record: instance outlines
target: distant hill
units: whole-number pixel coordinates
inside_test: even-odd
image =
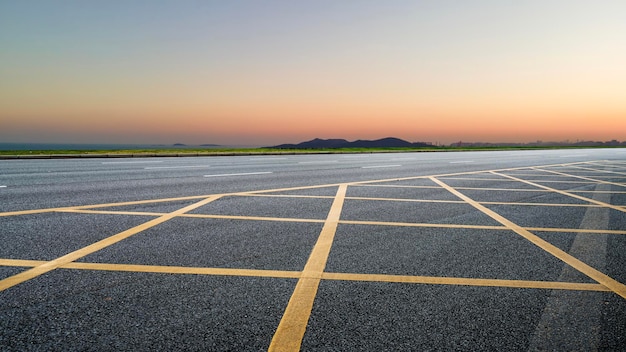
[[[269,147],[267,148],[290,149],[314,149],[337,148],[399,148],[432,147],[433,145],[428,143],[418,142],[413,143],[397,138],[390,137],[376,140],[358,140],[350,142],[344,139],[324,139],[316,138],[312,140],[303,142],[296,144],[285,144]]]

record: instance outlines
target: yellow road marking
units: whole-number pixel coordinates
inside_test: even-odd
[[[626,171],[623,166],[618,165],[614,165],[619,163],[619,161],[613,161],[613,164],[609,164],[597,162],[590,162],[586,164],[591,165],[596,165],[601,166],[607,168],[617,169]],[[604,170],[597,170],[600,171],[606,171]]]
[[[499,205],[508,205],[531,206],[545,206],[568,207],[604,207],[603,205],[593,204],[583,204],[561,203],[541,203],[519,202],[490,201],[489,201],[477,201],[482,204]],[[448,200],[414,199],[404,198],[391,198],[369,197],[346,197],[345,200],[389,201],[394,202],[406,202],[429,203],[437,203],[460,204],[466,204],[462,201]]]
[[[255,194],[272,193],[279,192],[296,191],[312,189],[336,187],[342,184],[338,183],[333,184],[316,185],[310,186],[300,186],[283,188],[273,189],[262,190],[242,192],[233,193],[232,195],[246,195]]]
[[[412,180],[423,179],[428,179],[431,177],[450,177],[466,175],[484,174],[493,171],[498,171],[502,172],[507,171],[511,171],[527,169],[530,167],[526,166],[521,167],[498,169],[486,171],[484,170],[477,171],[463,172],[449,173],[445,174],[431,175],[415,176],[395,178],[361,181],[353,182],[349,183],[351,186],[356,185],[365,185],[373,183],[377,183],[392,182]],[[542,167],[550,167],[568,165],[575,165],[585,163],[583,162],[576,162],[568,164],[551,164],[539,166]]]
[[[520,173],[516,172],[512,173],[505,173],[508,175],[520,177],[549,177],[559,177],[558,175],[548,174],[546,170],[546,173],[547,174],[529,173]],[[534,169],[532,170],[540,171],[544,172],[545,170],[543,169]]]
[[[520,202],[489,201],[477,201],[482,204],[497,205],[508,205],[531,206],[565,207],[604,207],[603,205],[593,204],[583,204],[561,203],[542,203]],[[346,197],[345,200],[354,200],[377,201],[400,202],[434,203],[462,204],[466,204],[465,202],[453,200],[442,200],[420,199],[398,198],[363,197]]]
[[[484,181],[507,182],[512,182],[512,180],[502,179],[498,179],[476,178],[472,178],[450,177],[445,177],[444,180],[456,180],[479,181]],[[592,181],[588,182],[582,181],[574,181],[552,180],[529,180],[529,182],[533,182],[556,183],[561,183],[584,184],[592,184],[598,181]],[[509,176],[508,175],[496,172],[491,172],[496,175]],[[570,176],[573,177],[575,176]]]
[[[622,187],[626,187],[626,185],[618,183],[608,181],[600,180],[584,176],[582,176],[572,175],[556,171],[550,170],[545,170],[545,171],[560,175],[565,175],[569,177],[577,178],[586,180],[591,181],[595,183],[598,183],[610,185],[614,185]]]
[[[64,209],[62,208],[54,208],[50,209],[42,209],[26,210],[18,211],[2,212],[0,213],[0,217],[9,216],[25,215],[34,214],[39,214],[49,212],[53,212],[59,209]]]
[[[607,234],[611,234],[622,235],[626,234],[626,231],[615,230],[601,229],[585,229],[575,228],[577,229],[571,228],[555,228],[533,227],[524,227],[527,231],[544,232],[560,232],[583,233],[588,233]]]
[[[269,351],[299,351],[301,344],[312,309],[314,301],[333,241],[338,224],[347,188],[347,184],[343,184],[338,187],[336,195],[323,228],[300,277],[269,347]]]
[[[9,216],[33,214],[51,212],[61,212],[71,210],[82,210],[98,208],[132,205],[149,204],[153,203],[178,201],[185,200],[203,199],[211,196],[209,194],[205,196],[193,196],[185,197],[169,198],[150,200],[144,200],[115,203],[107,203],[88,205],[73,206],[38,209],[7,212],[0,212],[0,216]]]
[[[599,284],[560,282],[537,281],[517,280],[487,279],[448,277],[410,276],[400,275],[372,274],[336,273],[330,273],[326,272],[322,274],[322,278],[328,280],[358,281],[402,283],[423,284],[446,285],[478,286],[491,287],[529,288],[546,289],[574,290],[595,291],[611,291],[604,286]]]
[[[377,274],[341,273],[332,273],[324,272],[320,275],[322,280],[379,282],[422,284],[498,287],[525,288],[595,291],[611,291],[607,288],[599,284],[564,282],[490,279],[485,279],[454,277],[441,277]],[[264,270],[250,269],[168,266],[148,265],[120,264],[71,262],[58,267],[65,269],[82,270],[115,271],[145,273],[183,274],[196,275],[261,277],[297,279],[301,277],[301,272],[297,271]],[[45,261],[10,259],[0,259],[0,266],[33,267],[45,263]]]
[[[113,271],[135,272],[154,273],[183,274],[209,275],[218,276],[237,276],[260,277],[283,278],[299,278],[302,274],[297,271],[263,270],[251,269],[223,268],[188,267],[176,266],[141,265],[125,264],[89,263],[76,262],[72,262],[61,266],[61,268],[70,269]]]
[[[497,287],[526,288],[596,291],[611,291],[607,288],[599,284],[540,281],[465,278],[453,277],[438,277],[380,274],[338,273],[322,272],[321,280],[381,282],[444,285],[451,285]],[[64,269],[131,272],[146,273],[184,274],[218,276],[235,276],[281,278],[297,279],[301,277],[301,272],[297,271],[264,270],[250,269],[218,268],[194,267],[120,264],[71,262],[58,267]],[[9,259],[0,259],[0,265],[4,266],[27,267],[33,267],[45,263],[45,261]]]
[[[143,212],[127,211],[111,211],[105,210],[73,209],[59,209],[54,211],[57,212],[75,213],[92,214],[115,215],[122,215],[145,216],[162,216],[168,213]]]
[[[211,214],[183,214],[179,217],[211,218],[222,219],[254,220],[271,221],[300,222],[324,222],[324,220],[318,219],[296,218],[265,217],[253,216],[225,215]],[[168,213],[127,211],[122,211],[67,209],[58,209],[52,212],[80,213],[91,214],[118,215],[149,216],[160,216]],[[384,201],[393,202],[437,203],[460,204],[466,204],[462,201],[452,200],[415,199],[403,198],[362,197],[345,197],[346,200]],[[547,203],[508,202],[499,201],[477,201],[482,204],[496,205],[533,206],[564,207],[604,207],[596,204]],[[261,197],[266,197],[269,195],[257,195]]]
[[[506,175],[497,173],[498,172],[493,172],[493,173],[507,177],[536,187],[541,188],[557,193],[578,199],[591,203],[596,204],[623,212],[626,212],[626,208],[618,206],[599,201],[581,196],[561,190],[552,188],[539,184],[538,184],[511,176]]]
[[[350,186],[353,187],[369,187],[378,188],[376,187],[385,188],[406,188],[425,189],[441,189],[441,187],[437,186],[431,186],[409,185],[403,185],[383,184],[379,185],[375,184],[367,183],[369,184],[355,184]]]
[[[456,189],[469,190],[477,190],[494,191],[515,192],[545,192],[543,193],[550,192],[545,190],[539,189],[525,189],[507,188],[503,188],[475,187],[455,187]]]
[[[592,204],[582,204],[560,203],[541,203],[519,202],[504,202],[482,201],[477,201],[478,203],[492,205],[503,205],[526,206],[535,206],[558,207],[581,207],[592,208],[596,207],[599,208],[603,207],[602,205]]]
[[[457,180],[478,181],[487,181],[506,182],[511,182],[511,180],[510,180],[499,178],[473,177],[464,177],[457,176],[453,177],[438,177],[445,180]]]
[[[209,203],[221,197],[221,195],[217,195],[212,197],[206,198],[198,202],[142,224],[104,239],[48,262],[42,264],[33,268],[7,278],[0,280],[0,291],[4,290],[53,270],[60,266],[76,260],[118,242],[135,234],[165,222],[179,215]]]
[[[46,261],[32,260],[10,259],[4,259],[0,258],[0,266],[7,266],[28,267],[33,267],[46,263]]]
[[[514,231],[531,242],[564,262],[574,268],[583,273],[622,297],[626,299],[626,286],[574,257],[562,250],[502,216],[471,199],[442,181],[432,177],[432,180],[467,202],[474,207],[510,229]]]
[[[344,199],[351,200],[355,200],[378,201],[382,201],[405,202],[409,202],[432,203],[447,203],[458,204],[462,204],[465,202],[453,200],[437,200],[421,199],[399,198],[393,198],[371,197],[347,197]]]
[[[524,189],[508,188],[486,187],[468,187],[465,186],[461,187],[455,187],[456,189],[471,190],[499,191],[514,192],[542,192],[546,193],[551,192],[541,189]],[[438,186],[417,186],[395,185],[387,185],[365,184],[351,184],[351,186],[362,187],[377,187],[400,188],[413,188],[436,189],[443,189]],[[593,191],[579,191],[582,192],[595,192]]]
[[[252,269],[224,268],[191,267],[173,266],[144,265],[128,264],[100,263],[75,262],[72,262],[58,266],[59,268],[68,269],[87,270],[110,271],[136,272],[151,273],[184,274],[223,276],[239,276],[260,277],[283,278],[291,278],[296,279],[301,276],[301,272],[297,271],[264,270]],[[9,259],[0,259],[0,266],[33,267],[46,263],[46,261]]]
[[[614,174],[622,176],[626,176],[626,173],[622,172],[611,171],[609,170],[595,169],[586,167],[578,166],[572,166],[577,169],[586,170],[602,173],[607,173]],[[596,177],[611,177],[613,176],[598,176]]]
[[[509,228],[502,226],[476,225],[462,224],[448,224],[426,223],[416,223],[394,222],[371,221],[351,220],[340,220],[339,224],[368,225],[390,226],[407,227],[443,228],[462,229],[473,229],[496,230],[509,230]],[[583,233],[611,234],[620,235],[626,235],[626,231],[601,229],[590,229],[568,228],[529,227],[524,227],[527,231],[548,232],[560,232]]]
[[[73,210],[85,210],[99,208],[114,207],[158,203],[200,199],[204,199],[216,196],[216,194],[208,194],[206,195],[192,196],[144,200],[131,201],[114,203],[105,203],[86,205],[81,205],[38,209],[4,212],[0,212],[0,216],[9,216],[35,214],[50,212],[61,212]],[[322,185],[295,187],[276,189],[263,190],[247,192],[241,192],[218,194],[220,196],[233,196],[246,195],[250,196],[257,195],[257,193],[264,193],[311,189],[337,186],[340,184],[330,184],[328,185]]]
[[[449,224],[427,223],[415,223],[393,222],[372,221],[350,220],[340,220],[339,224],[366,225],[392,226],[405,227],[415,227],[438,228],[465,229],[475,229],[498,230],[508,230],[508,228],[501,226],[478,225],[460,224]]]
[[[499,230],[508,230],[503,226],[456,224],[418,223],[393,222],[362,220],[340,220],[340,224],[364,225],[383,226],[412,227],[435,228],[470,229]],[[220,219],[250,221],[300,222],[305,223],[324,223],[326,220],[319,219],[297,218],[264,217],[254,216],[220,215],[210,214],[181,214],[176,217],[201,218]],[[608,234],[625,235],[626,231],[597,229],[561,228],[541,227],[523,227],[529,231],[548,232],[567,232],[576,233],[581,232],[603,234]],[[65,212],[95,214],[116,214],[146,216],[161,216],[168,213],[121,212],[109,211],[83,210],[66,209],[61,211]],[[515,205],[518,203],[506,203],[478,202],[481,204],[510,204]],[[590,207],[601,207],[598,205],[579,205]]]
[[[137,205],[157,203],[168,202],[182,201],[189,200],[204,199],[209,197],[212,195],[202,195],[200,196],[192,196],[182,197],[168,198],[149,200],[128,201],[124,202],[112,203],[107,203],[90,205],[72,206],[63,208],[80,209],[88,209],[108,207],[113,207],[133,205]]]
[[[199,214],[182,214],[178,217],[203,218],[220,219],[243,220],[273,221],[284,222],[294,222],[317,223],[324,223],[326,220],[318,219],[294,218],[265,217],[255,216],[247,216],[225,215]]]
[[[575,193],[588,193],[609,194],[626,194],[626,191],[604,191],[586,190],[570,190],[570,192]]]
[[[159,199],[131,201],[115,203],[107,203],[87,205],[81,205],[27,210],[4,212],[0,212],[0,217],[8,216],[34,214],[58,211],[62,211],[70,209],[92,209],[96,208],[146,204],[187,200],[202,199],[214,196],[214,194],[191,196]],[[430,177],[448,177],[486,173],[490,171],[481,170],[481,171],[451,173],[447,174],[433,175],[416,176],[397,178],[362,181],[354,182],[348,184],[356,186],[366,186],[372,183],[379,183],[421,179],[427,179]],[[329,184],[308,186],[301,186],[273,189],[229,193],[219,194],[222,196],[229,196],[246,195],[303,190],[332,187],[338,187],[340,183]],[[493,172],[501,172],[527,169],[530,167],[519,167],[517,168],[510,168],[491,170]],[[539,167],[549,167],[582,164],[586,162],[577,162],[568,164],[553,164],[538,166]],[[424,188],[430,186],[420,186]],[[459,187],[457,189],[467,189]],[[531,191],[540,191],[538,190],[528,190]]]
[[[304,198],[325,199],[334,199],[334,196],[322,196],[306,195],[284,194],[266,194],[244,193],[240,193],[238,194],[234,194],[234,196],[249,197],[263,197],[286,198]]]

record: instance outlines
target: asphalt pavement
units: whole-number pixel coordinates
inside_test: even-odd
[[[160,350],[261,351],[340,351],[505,350],[509,351],[576,350],[626,351],[626,149],[579,149],[575,150],[243,156],[160,158],[0,160],[0,351],[137,351]]]

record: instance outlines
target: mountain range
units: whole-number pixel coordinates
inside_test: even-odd
[[[409,142],[398,138],[390,137],[374,140],[364,140],[348,141],[344,139],[324,139],[316,138],[312,140],[303,142],[296,144],[285,144],[269,147],[267,148],[290,149],[311,149],[334,148],[398,148],[433,147],[432,144],[420,142]]]

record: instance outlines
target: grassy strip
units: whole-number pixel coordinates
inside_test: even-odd
[[[300,154],[323,153],[360,153],[383,152],[428,151],[438,150],[441,148],[431,148],[339,148],[317,149],[288,149],[266,148],[219,148],[197,149],[193,148],[175,149],[131,149],[109,150],[34,150],[30,151],[26,150],[0,150],[0,155],[9,156],[34,156],[57,155],[77,156],[122,155],[144,156],[157,155],[161,156],[174,155],[233,155],[240,154],[244,155],[255,154]]]
[[[540,150],[553,149],[576,149],[599,148],[619,148],[621,147],[601,146],[594,147],[584,146],[508,146],[460,147],[435,146],[426,148],[335,148],[313,149],[288,149],[266,148],[218,148],[196,149],[192,148],[176,149],[131,149],[107,150],[0,150],[0,156],[30,157],[61,156],[75,157],[104,156],[119,157],[132,156],[136,157],[147,156],[208,156],[231,155],[300,154],[323,154],[346,153],[369,153],[394,152],[470,151]]]

